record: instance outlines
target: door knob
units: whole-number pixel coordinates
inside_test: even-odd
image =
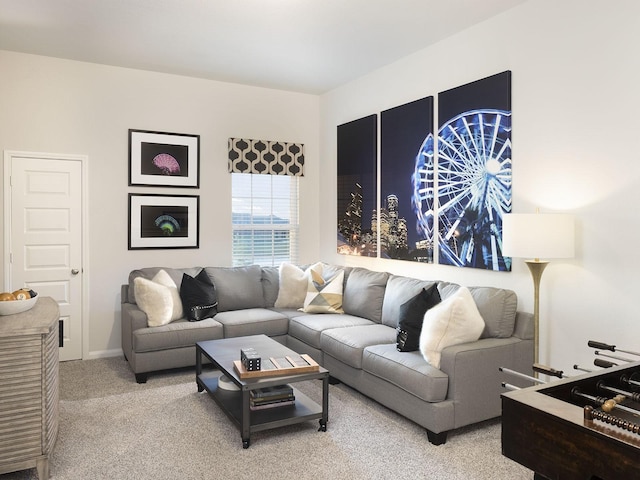
[[[71,272],[72,275],[76,275],[79,274],[79,270],[77,269],[72,269]]]

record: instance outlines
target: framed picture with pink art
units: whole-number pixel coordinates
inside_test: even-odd
[[[129,129],[129,186],[151,186],[199,188],[200,135],[171,133]]]

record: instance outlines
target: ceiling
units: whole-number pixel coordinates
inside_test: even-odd
[[[315,94],[320,94],[419,50],[526,1],[522,0],[0,0],[0,49],[123,67],[154,71]]]

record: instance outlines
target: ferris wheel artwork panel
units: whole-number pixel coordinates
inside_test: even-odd
[[[510,260],[502,255],[502,216],[511,211],[512,198],[511,119],[511,72],[507,71],[438,94],[437,179],[437,206],[431,199],[425,199],[419,207],[426,218],[431,211],[435,226],[440,264],[500,271],[510,271]],[[425,159],[433,149],[433,138],[427,137],[421,151]],[[428,176],[424,188],[430,185]],[[426,229],[432,224],[426,223]]]

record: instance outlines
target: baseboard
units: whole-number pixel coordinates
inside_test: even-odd
[[[114,357],[122,356],[124,355],[122,349],[115,349],[111,350],[106,350],[89,352],[89,355],[87,359],[94,359]]]

